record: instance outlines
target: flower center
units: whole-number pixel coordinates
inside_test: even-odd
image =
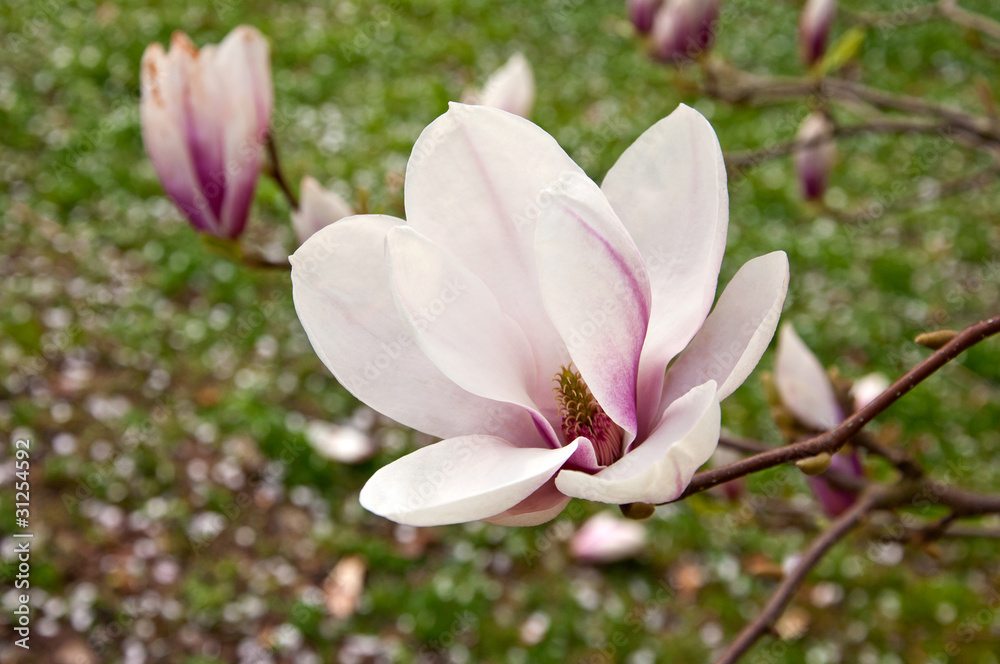
[[[623,431],[613,422],[590,392],[579,372],[574,370],[572,365],[568,368],[563,365],[552,381],[558,384],[554,388],[562,422],[561,426],[567,443],[581,436],[588,438],[592,443],[599,463],[604,466],[610,465],[622,457]]]

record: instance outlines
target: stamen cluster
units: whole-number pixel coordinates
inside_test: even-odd
[[[585,437],[592,442],[599,465],[608,466],[622,457],[622,431],[611,419],[593,396],[579,372],[571,367],[563,366],[553,379],[557,386],[553,388],[560,411],[563,433],[567,443],[579,437]]]

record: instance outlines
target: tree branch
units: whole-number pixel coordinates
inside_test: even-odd
[[[834,453],[850,438],[860,431],[865,425],[917,385],[967,349],[987,338],[1000,332],[1000,315],[967,327],[950,342],[932,354],[896,381],[886,390],[863,408],[857,411],[832,430],[800,442],[760,453],[730,464],[697,473],[679,500],[717,485],[740,477],[788,462],[816,455],[823,452]]]
[[[267,150],[269,158],[269,164],[268,175],[276,182],[290,206],[296,211],[299,206],[298,201],[288,184],[283,174],[281,167],[277,149],[273,134],[268,132],[266,143]]]
[[[1000,40],[1000,23],[985,16],[965,9],[959,6],[956,0],[939,0],[937,7],[938,12],[943,16],[959,26],[974,30],[994,39]]]
[[[747,624],[721,657],[717,660],[717,664],[733,664],[761,638],[766,632],[770,630],[808,574],[827,552],[833,546],[858,525],[863,517],[878,506],[882,498],[880,491],[870,490],[862,494],[852,506],[831,523],[827,529],[813,541],[801,557],[794,570],[783,579],[757,618]]]

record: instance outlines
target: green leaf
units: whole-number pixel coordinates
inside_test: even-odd
[[[824,76],[839,69],[856,57],[859,53],[865,38],[865,31],[858,27],[853,27],[842,35],[827,51],[824,57],[816,66],[814,72],[820,76]]]

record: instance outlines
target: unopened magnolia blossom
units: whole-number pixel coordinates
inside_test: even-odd
[[[164,189],[198,231],[223,238],[233,238],[243,232],[260,169],[262,147],[265,142],[272,112],[273,98],[268,43],[261,33],[252,27],[240,26],[233,30],[218,46],[210,45],[199,50],[184,33],[173,33],[169,52],[156,42],[148,46],[142,58],[140,116],[145,147]]]
[[[826,114],[821,111],[816,111],[807,116],[797,132],[796,141],[805,145],[796,148],[794,158],[802,195],[809,200],[820,199],[826,190],[830,175],[836,159],[836,146],[833,138],[834,126]]]
[[[722,152],[712,127],[700,114],[684,105],[646,131],[616,162],[599,188],[544,130],[523,118],[489,107],[454,104],[419,136],[407,166],[404,195],[407,221],[374,214],[347,218],[314,234],[291,258],[294,304],[314,349],[339,381],[361,401],[401,423],[444,440],[418,450],[377,471],[360,493],[362,506],[399,523],[422,526],[480,520],[507,525],[534,525],[555,517],[573,497],[609,503],[660,503],[676,499],[718,444],[721,400],[733,392],[753,369],[774,333],[787,288],[788,266],[783,251],[750,260],[736,273],[711,313],[728,226],[728,197]]]
[[[324,189],[313,177],[305,176],[301,184],[301,199],[299,207],[291,213],[293,229],[300,244],[304,242],[317,231],[343,218],[353,214],[351,207],[336,192]]]
[[[468,95],[465,99],[466,103],[495,107],[526,118],[530,115],[535,100],[535,83],[534,76],[530,63],[522,53],[514,53],[504,65],[491,74],[481,89]]]
[[[695,58],[711,47],[715,37],[715,31],[720,9],[721,0],[667,0],[663,6],[658,9],[653,22],[650,35],[653,56],[660,60],[677,62]]]
[[[845,419],[846,413],[822,364],[797,334],[791,324],[784,323],[779,333],[775,363],[774,382],[782,403],[805,428],[818,432],[833,429]],[[855,500],[854,494],[831,487],[821,476],[808,476],[809,482],[823,509],[829,516],[834,517],[846,510]],[[889,386],[884,377],[878,374],[871,374],[856,382],[853,392],[855,409],[860,409]],[[863,469],[857,448],[843,449],[832,456],[830,467],[834,470],[859,477],[863,476]]]
[[[807,0],[800,16],[799,25],[799,38],[800,54],[806,66],[811,66],[821,60],[825,53],[836,11],[836,0]]]

